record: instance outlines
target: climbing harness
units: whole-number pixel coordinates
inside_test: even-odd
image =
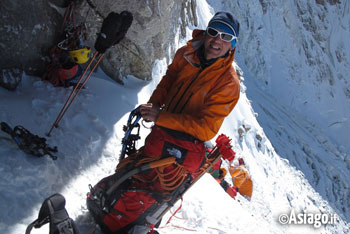
[[[91,50],[89,46],[87,46],[85,41],[87,40],[87,32],[85,24],[82,24],[78,26],[77,27],[73,26],[65,32],[65,39],[58,43],[57,47],[62,50],[67,51],[73,61],[78,64],[83,64],[87,62],[90,58],[90,54]]]
[[[30,131],[19,125],[18,125],[12,129],[7,123],[3,122],[1,122],[1,130],[10,135],[15,142],[21,150],[28,154],[30,154],[38,157],[42,157],[46,155],[49,155],[54,161],[58,157],[52,154],[58,151],[56,145],[55,147],[51,147],[46,144],[46,139],[33,134]]]
[[[65,39],[59,43],[58,44],[57,46],[61,49],[69,51],[69,52],[74,51],[81,49],[87,49],[88,52],[90,52],[90,48],[86,45],[85,41],[87,40],[87,33],[86,24],[84,23],[79,24],[81,25],[77,25],[76,21],[75,10],[75,2],[76,1],[72,0],[71,1],[67,7],[64,16],[63,22],[61,28],[61,32],[64,33]],[[83,63],[87,62],[88,57],[86,57],[86,52],[83,58],[85,58],[83,60],[79,60],[79,62]],[[72,52],[74,53],[72,54],[76,56],[76,53]]]

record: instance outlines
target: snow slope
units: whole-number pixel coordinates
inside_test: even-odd
[[[350,14],[348,1],[339,2],[335,1],[302,1],[298,0],[288,1],[275,0],[269,1],[262,0],[253,2],[241,1],[210,1],[216,10],[230,10],[241,22],[240,39],[236,57],[239,65],[245,73],[248,98],[252,100],[254,109],[259,115],[258,120],[280,156],[289,160],[292,165],[302,172],[317,192],[342,214],[346,220],[350,222],[350,192],[348,180],[350,173],[350,165],[348,133],[350,129],[349,121],[350,105],[348,92],[350,80],[348,74],[350,67],[350,48],[344,39],[349,37],[350,29]]]
[[[233,145],[238,157],[243,157],[251,174],[254,185],[253,197],[250,201],[240,195],[234,200],[228,196],[209,174],[205,176],[184,196],[182,208],[170,222],[166,224],[170,214],[166,214],[159,229],[160,233],[346,233],[350,231],[349,223],[345,221],[344,214],[334,194],[322,193],[332,187],[331,181],[332,173],[338,173],[341,182],[346,174],[340,166],[328,173],[324,168],[327,155],[324,151],[330,150],[336,159],[337,155],[322,135],[322,131],[312,123],[300,118],[279,105],[278,100],[269,97],[255,83],[247,80],[253,77],[248,73],[247,77],[237,68],[242,75],[241,97],[235,109],[225,121],[219,133],[224,133],[233,139]],[[59,128],[53,130],[51,137],[47,137],[49,145],[58,147],[58,161],[53,161],[49,157],[37,158],[27,155],[19,150],[6,134],[0,132],[0,189],[0,232],[13,234],[24,233],[26,226],[36,218],[42,201],[57,191],[65,196],[67,203],[66,207],[71,217],[75,219],[82,233],[91,233],[94,224],[86,209],[85,199],[89,184],[93,185],[105,176],[112,174],[117,164],[123,135],[122,126],[126,123],[129,112],[141,103],[145,103],[166,69],[165,61],[156,61],[153,71],[153,82],[140,81],[132,77],[126,77],[124,87],[111,81],[100,71],[94,74],[59,124]],[[72,89],[57,88],[34,77],[24,76],[20,85],[14,93],[0,88],[0,121],[5,121],[11,126],[22,125],[33,133],[41,136],[45,136]],[[337,214],[337,222],[316,228],[312,225],[281,225],[278,220],[281,214],[288,214],[292,211],[299,213],[323,213],[331,215]],[[198,1],[198,11],[204,23],[214,11],[203,1]],[[290,149],[295,149],[298,156],[302,149],[314,152],[309,160],[298,157],[289,157]],[[48,225],[32,232],[33,233],[48,233]],[[139,146],[150,130],[143,128],[141,132],[142,139]],[[276,152],[270,141],[274,142],[282,152]],[[316,168],[310,174],[306,173],[310,167]],[[265,125],[263,130],[257,120]],[[316,186],[313,178],[320,180]],[[173,211],[181,204],[177,203],[172,210]],[[281,137],[273,136],[280,131]]]
[[[85,199],[89,184],[94,184],[100,179],[112,173],[116,165],[121,147],[120,142],[123,136],[122,127],[126,122],[129,112],[148,95],[152,82],[143,87],[146,83],[130,77],[126,81],[124,87],[95,75],[89,82],[60,123],[60,127],[54,130],[51,137],[47,138],[50,145],[57,145],[59,150],[57,162],[47,158],[34,158],[18,150],[16,145],[4,134],[0,139],[1,149],[1,215],[0,233],[23,233],[27,225],[36,218],[43,199],[58,191],[65,196],[67,201],[67,209],[71,217],[76,220],[83,233],[88,233],[94,225],[86,210]],[[279,214],[288,213],[292,207],[297,212],[305,209],[316,212],[335,213],[331,207],[310,185],[301,172],[292,167],[287,161],[279,157],[254,118],[254,114],[247,98],[243,92],[238,106],[225,122],[221,132],[234,139],[234,148],[238,156],[244,157],[252,176],[254,184],[254,192],[251,202],[239,195],[236,200],[231,199],[209,175],[201,179],[184,197],[183,209],[176,215],[185,219],[173,218],[169,225],[161,224],[161,233],[178,233],[182,227],[201,233],[232,233],[236,232],[255,233],[262,229],[266,233],[297,233],[301,230],[318,233],[322,230],[333,233],[340,233],[348,228],[342,220],[335,226],[328,225],[319,229],[308,226],[284,226],[279,224],[277,220]],[[41,136],[45,135],[71,90],[56,88],[34,77],[23,77],[22,83],[15,93],[1,89],[1,119],[12,126],[23,125],[32,132]],[[240,139],[236,131],[243,124],[251,129]],[[258,147],[257,133],[262,136],[261,147]],[[32,233],[47,233],[47,229],[41,228]],[[148,129],[142,129],[143,140],[148,133]]]
[[[350,146],[347,138],[350,127],[350,78],[348,74],[350,69],[350,44],[345,42],[350,35],[350,1],[332,1],[326,0],[318,1],[288,0],[232,1],[223,1],[209,0],[216,10],[230,10],[239,20],[241,25],[239,46],[237,48],[237,60],[241,66],[245,66],[244,71],[249,71],[254,79],[258,81],[261,88],[278,99],[281,104],[297,112],[302,116],[311,120],[322,128],[329,138],[342,154],[349,154]]]

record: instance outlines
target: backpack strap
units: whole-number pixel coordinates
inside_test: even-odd
[[[30,224],[28,226],[26,230],[25,234],[30,234],[33,227],[36,225],[37,221],[36,219],[35,221],[34,221]]]
[[[69,216],[65,208],[65,199],[62,195],[57,193],[44,200],[39,212],[38,218],[30,224],[28,226],[25,234],[30,234],[32,227],[39,228],[50,221],[50,234],[80,234],[73,220]]]

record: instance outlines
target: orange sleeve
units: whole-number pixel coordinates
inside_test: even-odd
[[[219,130],[226,116],[229,115],[232,110],[238,101],[240,93],[240,88],[238,79],[234,79],[234,81],[227,82],[214,89],[209,97],[205,102],[202,109],[198,113],[192,114],[180,114],[161,111],[158,117],[156,124],[160,126],[166,127],[171,129],[185,132],[203,141],[207,141],[213,138]]]
[[[168,93],[168,91],[171,87],[177,77],[178,73],[179,72],[181,68],[179,63],[180,59],[183,55],[185,47],[183,47],[178,50],[177,51],[171,64],[168,66],[166,74],[164,75],[154,91],[153,92],[148,102],[148,103],[152,103],[157,105],[161,107],[164,103],[165,98]]]

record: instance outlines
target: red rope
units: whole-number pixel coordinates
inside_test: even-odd
[[[66,10],[64,14],[63,22],[61,28],[61,33],[63,33],[65,23],[67,19],[68,13],[70,6],[71,5],[69,5]]]
[[[173,213],[167,222],[166,225],[170,223],[171,220],[182,207],[183,198],[181,195],[181,203],[177,210]]]
[[[177,225],[170,225],[169,227],[177,228],[182,229],[188,231],[197,232],[197,230],[196,229],[192,229],[184,227]]]
[[[72,16],[73,18],[73,27],[74,29],[76,24],[75,9],[75,5],[73,1],[71,1],[71,2],[67,7],[65,11],[64,16],[63,22],[61,28],[61,32],[65,31],[64,30],[64,27],[66,23],[67,20],[72,20]]]

